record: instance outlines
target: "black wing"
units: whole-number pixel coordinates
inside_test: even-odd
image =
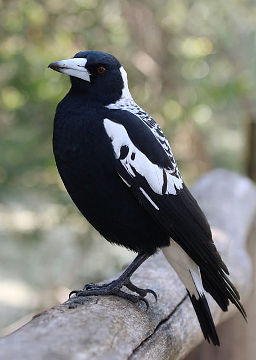
[[[185,185],[180,176],[174,159],[162,145],[154,131],[141,119],[127,111],[117,111],[112,113],[110,118],[104,120],[104,126],[113,148],[113,154],[116,160],[116,169],[119,175],[130,189],[139,202],[155,220],[169,233],[171,238],[177,242],[200,268],[204,288],[213,296],[223,311],[227,310],[229,300],[236,305],[240,312],[246,317],[245,311],[239,301],[239,294],[225,274],[229,274],[226,266],[223,262],[213,242],[210,228],[206,218],[198,204]]]
[[[216,270],[216,262],[227,274],[228,271],[221,259],[216,249],[212,240],[211,230],[205,217],[198,204],[189,191],[183,182],[181,177],[177,175],[176,167],[173,163],[174,159],[169,157],[168,154],[154,134],[139,118],[128,112],[122,111],[121,115],[117,112],[112,114],[116,117],[104,120],[104,127],[112,143],[113,150],[116,161],[116,168],[118,173],[140,203],[159,224],[170,233],[170,235],[187,253],[199,266],[203,265],[208,266],[210,263]]]

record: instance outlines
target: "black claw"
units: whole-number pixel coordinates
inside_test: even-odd
[[[76,298],[77,297],[78,297],[90,295],[89,292],[87,295],[85,291],[86,290],[74,290],[70,292],[69,295],[69,300],[74,293]]]
[[[70,292],[69,295],[69,300],[73,294],[78,295],[76,294],[80,291],[78,290],[74,290]]]
[[[154,293],[156,292],[150,289],[146,289],[144,290],[148,292],[146,293],[150,293],[154,296],[156,303],[158,299],[158,297],[156,293]]]
[[[140,296],[139,295],[138,300],[143,301],[146,305],[146,311],[148,311],[149,307],[149,303],[148,302],[144,297]]]

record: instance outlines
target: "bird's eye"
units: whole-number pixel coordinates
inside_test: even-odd
[[[106,70],[107,69],[103,66],[99,66],[97,69],[97,73],[99,74],[103,74]]]

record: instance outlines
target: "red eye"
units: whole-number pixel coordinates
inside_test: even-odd
[[[106,70],[106,68],[102,66],[99,66],[97,69],[97,73],[99,74],[103,74]]]

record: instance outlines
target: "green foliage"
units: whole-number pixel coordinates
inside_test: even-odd
[[[120,59],[128,71],[131,90],[136,100],[156,118],[165,129],[177,151],[176,156],[186,170],[186,162],[195,162],[196,169],[190,173],[185,171],[189,180],[209,166],[225,166],[236,169],[243,169],[241,153],[244,145],[243,126],[248,114],[242,100],[253,98],[255,70],[255,3],[250,1],[174,1],[126,1],[122,2],[97,0],[53,1],[14,0],[1,2],[1,22],[2,26],[0,56],[1,91],[0,96],[1,111],[0,116],[1,135],[0,150],[1,157],[0,170],[0,182],[7,186],[51,187],[58,182],[51,150],[52,123],[55,106],[69,88],[68,79],[53,73],[47,69],[47,64],[58,59],[71,58],[78,50],[95,49],[110,52]],[[195,149],[193,154],[186,153],[185,146],[178,144],[175,136],[176,132],[186,132],[186,122],[192,122],[191,142],[200,141],[206,156],[198,162],[199,152]]]

